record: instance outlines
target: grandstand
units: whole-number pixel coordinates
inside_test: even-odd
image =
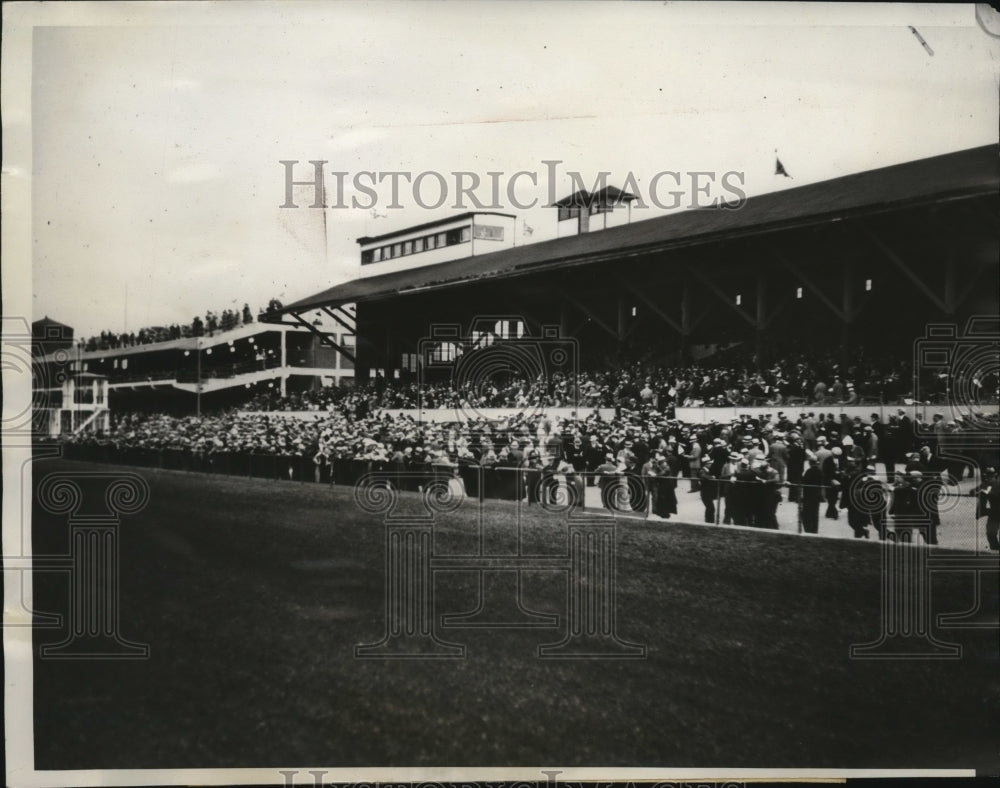
[[[747,199],[744,205],[692,210],[499,251],[366,276],[316,293],[278,310],[273,317],[297,324],[354,303],[357,311],[357,379],[407,377],[421,341],[432,336],[433,326],[460,326],[465,335],[475,330],[474,319],[513,313],[524,324],[518,335],[540,337],[543,325],[559,326],[559,335],[577,341],[583,368],[598,368],[628,359],[686,359],[696,346],[746,340],[759,367],[779,356],[783,339],[792,336],[815,351],[836,348],[841,364],[848,367],[859,346],[911,359],[914,341],[924,336],[927,323],[965,324],[972,315],[998,315],[998,147],[991,145],[883,168]]]
[[[190,413],[230,407],[263,395],[285,396],[328,386],[351,385],[354,374],[352,358],[353,334],[343,328],[338,335],[340,352],[334,353],[302,326],[285,326],[256,322],[229,325],[174,338],[160,338],[150,333],[150,340],[120,338],[74,342],[72,329],[47,320],[36,322],[33,348],[35,405],[41,432],[52,435],[94,428],[96,423],[80,410],[98,396],[96,381],[92,393],[81,396],[79,380],[100,381],[101,408],[110,412],[128,411]]]

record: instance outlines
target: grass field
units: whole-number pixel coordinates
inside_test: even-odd
[[[880,545],[667,522],[622,521],[618,536],[618,631],[623,638],[649,647],[644,660],[543,660],[534,656],[538,644],[560,640],[562,629],[466,629],[448,636],[468,645],[463,660],[356,660],[353,646],[377,641],[383,633],[385,529],[379,520],[358,510],[348,489],[142,469],[152,493],[144,512],[124,519],[121,529],[121,634],[152,646],[148,661],[35,661],[36,769],[273,766],[545,765],[682,767],[995,768],[1000,761],[1000,691],[997,630],[937,630],[938,638],[963,645],[962,659],[938,661],[851,661],[848,647],[875,639],[880,631]],[[525,577],[525,603],[534,610],[562,613],[567,582],[560,572],[532,572]],[[435,525],[436,552],[468,552],[477,542],[474,513],[463,508]],[[966,610],[974,601],[970,574],[935,573],[931,595],[934,613]],[[532,513],[524,518],[525,540],[537,552],[564,552],[567,526],[555,516]],[[465,611],[476,605],[474,574],[452,572],[438,576],[438,613]],[[66,550],[67,523],[34,507],[35,554]],[[38,573],[35,578],[37,608],[64,611],[66,576]],[[111,471],[112,467],[44,459],[35,464],[35,484],[49,471]],[[496,501],[487,509],[486,526],[497,533],[513,527],[514,504]],[[40,629],[36,642],[59,641],[63,633]],[[997,600],[996,575],[991,574],[985,598]]]

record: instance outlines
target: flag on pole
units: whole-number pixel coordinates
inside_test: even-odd
[[[776,155],[775,175],[782,175],[788,178],[792,178],[787,172],[784,166],[780,160]]]

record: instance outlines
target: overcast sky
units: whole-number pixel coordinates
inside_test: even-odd
[[[357,238],[439,218],[450,211],[421,209],[404,183],[399,210],[387,209],[387,185],[375,210],[284,208],[284,169],[278,160],[300,159],[297,175],[308,176],[310,159],[329,160],[328,171],[439,171],[504,172],[539,171],[539,189],[518,190],[522,200],[547,197],[543,159],[561,160],[558,197],[569,191],[568,170],[580,171],[590,183],[600,169],[619,185],[630,171],[644,190],[659,171],[741,171],[750,195],[997,141],[999,42],[976,25],[972,6],[808,9],[784,3],[779,15],[761,6],[745,9],[559,2],[550,4],[434,3],[184,6],[125,4],[115,25],[36,27],[33,38],[33,316],[47,315],[73,326],[79,335],[188,321],[195,315],[249,302],[254,311],[273,296],[289,302],[359,274]],[[518,244],[542,240],[556,233],[555,211],[541,207],[525,211],[504,205],[519,216]],[[793,179],[774,175],[775,149]],[[633,221],[660,214],[662,210],[633,211]],[[932,56],[908,27],[917,27]]]

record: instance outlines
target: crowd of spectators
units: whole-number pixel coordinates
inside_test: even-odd
[[[339,459],[385,464],[400,470],[428,469],[435,466],[458,470],[463,466],[501,467],[557,476],[577,487],[596,484],[602,488],[602,500],[627,490],[626,478],[639,479],[651,502],[646,509],[651,516],[668,518],[677,512],[676,489],[684,478],[705,505],[705,520],[777,529],[776,510],[784,494],[800,505],[803,530],[816,533],[823,502],[827,519],[838,519],[844,510],[857,538],[868,537],[871,528],[885,538],[887,516],[858,508],[865,496],[847,492],[867,483],[892,488],[886,511],[893,515],[934,497],[920,493],[921,485],[955,483],[976,469],[961,460],[948,459],[947,446],[961,441],[966,430],[983,428],[937,414],[926,424],[901,409],[884,423],[876,413],[866,419],[810,410],[691,424],[670,417],[650,404],[629,408],[619,407],[614,418],[605,419],[595,410],[572,419],[554,419],[542,413],[441,424],[421,423],[404,414],[357,408],[358,393],[347,392],[334,408],[307,418],[235,411],[207,416],[126,415],[117,419],[108,435],[82,434],[65,438],[69,443],[106,445],[116,449],[181,450],[208,464],[215,455],[258,454],[299,459],[298,467],[314,467],[317,480],[338,481],[331,470]],[[937,513],[929,513],[928,541],[936,543]],[[876,462],[885,468],[882,480],[874,479]],[[993,456],[984,457],[983,466],[999,464]]]
[[[256,397],[249,408],[266,411],[327,410],[348,401],[368,412],[381,409],[444,408],[515,408],[562,407],[596,408],[653,406],[665,411],[677,407],[711,407],[897,404],[916,399],[911,363],[891,358],[860,362],[844,370],[832,357],[819,355],[793,356],[759,371],[743,360],[711,359],[696,363],[666,367],[647,367],[635,364],[598,371],[582,371],[570,377],[557,374],[534,381],[516,377],[505,381],[487,380],[479,384],[456,387],[447,382],[375,379],[347,390],[328,388],[281,397],[267,394]],[[918,382],[921,401],[942,402],[947,398],[947,379],[927,374]],[[989,381],[983,381],[983,401],[989,401]]]
[[[254,322],[254,317],[248,304],[244,304],[241,310],[227,308],[220,312],[208,311],[203,319],[196,315],[191,323],[141,328],[137,332],[119,333],[111,331],[101,331],[99,335],[78,339],[78,346],[85,351],[116,349],[156,343],[190,337],[211,336]],[[258,309],[257,320],[262,320],[267,313],[282,308],[281,301],[271,298],[266,309]]]

